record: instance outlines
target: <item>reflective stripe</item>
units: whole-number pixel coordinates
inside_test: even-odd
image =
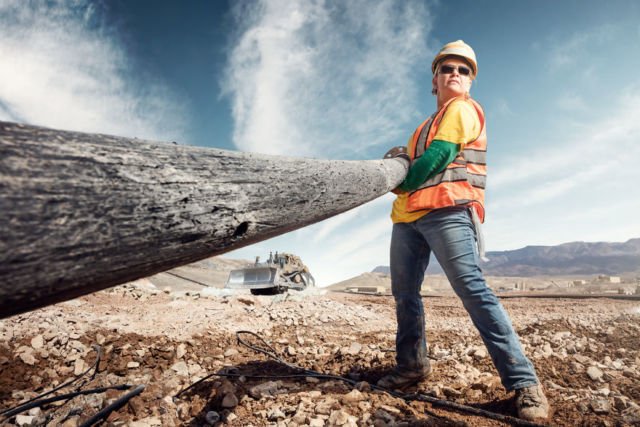
[[[477,164],[486,165],[486,151],[476,150],[466,148],[462,152],[463,157],[467,162]]]
[[[484,189],[486,184],[486,176],[473,174],[467,172],[466,168],[462,167],[457,167],[453,168],[448,168],[423,183],[417,190],[435,186],[443,182],[468,181],[472,186]]]
[[[437,209],[445,207],[467,204],[477,210],[480,221],[484,221],[484,190],[486,183],[486,133],[484,113],[481,106],[467,95],[463,98],[471,103],[477,112],[481,127],[480,135],[476,139],[465,144],[465,148],[456,156],[454,160],[444,171],[427,181],[418,189],[410,193],[407,201],[406,208],[408,212],[414,212],[426,209]],[[433,140],[448,106],[458,98],[453,98],[442,106],[437,112],[422,123],[413,134],[409,144],[409,154],[413,162],[424,153]]]
[[[426,142],[431,125],[433,122],[434,114],[427,120],[421,130],[417,141],[414,159],[416,159],[424,154]]]

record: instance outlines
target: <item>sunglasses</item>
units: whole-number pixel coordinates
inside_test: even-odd
[[[463,66],[442,65],[439,69],[439,72],[443,74],[451,74],[456,70],[457,70],[459,74],[464,76],[468,76],[471,74],[471,70],[467,67]]]

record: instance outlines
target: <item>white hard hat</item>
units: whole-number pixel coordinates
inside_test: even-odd
[[[471,47],[462,40],[458,40],[453,42],[448,43],[443,46],[434,59],[432,63],[432,72],[435,73],[437,65],[442,59],[448,56],[458,56],[467,60],[473,69],[473,77],[477,76],[478,68],[475,53]]]

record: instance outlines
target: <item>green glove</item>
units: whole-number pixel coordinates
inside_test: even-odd
[[[421,157],[414,161],[404,181],[398,188],[403,191],[409,192],[417,190],[424,182],[441,172],[454,160],[460,148],[461,145],[441,140],[434,140]]]

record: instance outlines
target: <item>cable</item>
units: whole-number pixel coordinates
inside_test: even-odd
[[[49,391],[36,396],[13,407],[0,411],[0,416],[5,415],[10,412],[14,414],[24,411],[13,412],[42,398],[61,389],[71,385],[83,377],[93,369],[94,371],[90,379],[93,380],[98,370],[102,354],[102,347],[96,344],[91,347],[97,352],[96,360],[93,365],[78,376],[69,381],[58,386]],[[29,406],[31,408],[39,405]],[[84,382],[80,387],[85,384]]]
[[[285,375],[247,375],[227,373],[222,372],[211,374],[197,381],[181,391],[174,396],[176,398],[188,390],[208,379],[214,376],[229,377],[238,377],[243,376],[247,378],[286,378],[308,376],[319,378],[326,378],[340,380],[355,386],[356,381],[341,376],[326,374],[300,367],[285,361],[278,356],[274,348],[270,345],[261,337],[254,332],[241,330],[236,332],[236,337],[239,344],[265,355],[269,358],[289,368],[302,372],[301,374]],[[531,427],[545,427],[544,425],[531,422],[514,417],[493,412],[445,400],[432,397],[421,393],[409,394],[401,394],[370,383],[371,389],[385,392],[395,397],[401,398],[404,400],[416,400],[431,403],[432,405],[467,413],[472,415],[479,416],[509,423],[516,426]],[[250,344],[241,338],[241,334],[248,334],[258,339],[265,346],[265,348]]]
[[[86,390],[82,390],[53,397],[45,399],[41,399],[28,403],[23,404],[15,408],[4,413],[3,416],[9,418],[19,413],[23,412],[32,408],[42,406],[57,401],[74,398],[79,395],[84,395],[102,393],[108,390],[114,389],[117,390],[127,390],[134,386],[131,385],[125,384],[121,385],[102,387]]]
[[[138,395],[145,389],[145,385],[138,385],[130,392],[122,396],[112,403],[100,411],[80,425],[80,427],[90,427],[99,421],[107,418],[111,412],[115,411],[123,406],[132,398]]]

